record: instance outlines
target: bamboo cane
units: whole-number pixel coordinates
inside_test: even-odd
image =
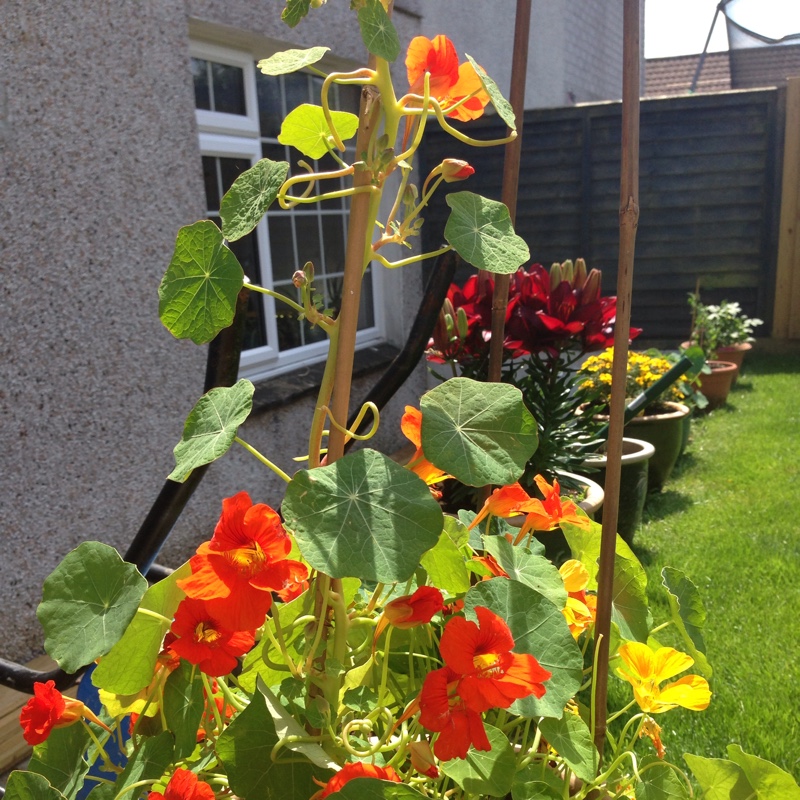
[[[510,101],[516,119],[517,137],[505,146],[502,192],[502,201],[508,208],[512,223],[515,221],[519,178],[526,78],[531,9],[531,0],[517,0],[511,76]],[[495,280],[492,305],[492,329],[488,373],[488,381],[499,382],[501,377],[505,320],[511,275],[499,274],[494,276]]]
[[[609,642],[615,553],[615,541],[618,518],[627,364],[635,241],[639,213],[638,196],[640,57],[640,0],[624,0],[622,130],[620,188],[620,242],[618,264],[617,297],[609,429],[601,546],[599,562],[597,612],[595,631],[595,649],[596,677],[593,689],[595,712],[593,722],[594,741],[601,756],[606,733]]]

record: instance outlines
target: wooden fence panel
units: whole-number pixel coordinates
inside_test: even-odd
[[[641,101],[640,211],[634,276],[632,324],[643,328],[645,337],[668,344],[685,337],[690,326],[687,296],[699,278],[704,301],[738,300],[748,314],[771,322],[776,264],[779,200],[780,142],[782,138],[782,90],[770,89]],[[552,261],[583,256],[590,266],[603,269],[605,293],[615,292],[618,244],[620,103],[603,103],[572,108],[528,111],[525,115],[516,231],[528,242],[533,259],[548,266]],[[466,158],[477,172],[467,183],[449,189],[468,189],[499,200],[504,148],[471,149],[430,126],[423,152],[423,172],[447,157]],[[439,196],[429,211],[422,235],[427,250],[438,246],[449,210]],[[496,118],[479,121],[464,129],[472,136],[485,139],[503,135]]]

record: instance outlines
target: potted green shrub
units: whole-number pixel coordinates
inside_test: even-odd
[[[689,302],[692,312],[692,330],[690,340],[683,343],[683,347],[694,345],[700,346],[705,353],[711,372],[717,374],[711,378],[701,378],[700,383],[705,387],[703,393],[708,397],[713,407],[723,404],[727,395],[724,387],[734,385],[742,366],[745,355],[752,348],[752,344],[755,340],[752,334],[755,328],[763,324],[762,319],[746,317],[738,303],[724,300],[718,305],[707,305],[702,303],[698,293],[690,293]],[[734,364],[736,369],[732,370],[722,364]]]

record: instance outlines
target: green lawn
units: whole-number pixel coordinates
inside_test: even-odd
[[[757,350],[749,355],[745,370],[726,407],[694,421],[691,444],[663,493],[649,496],[644,525],[633,545],[646,568],[656,621],[666,619],[660,573],[665,564],[681,569],[694,581],[703,596],[708,616],[705,634],[708,656],[713,668],[711,707],[702,713],[677,709],[659,716],[668,757],[682,764],[681,753],[690,752],[713,757],[724,756],[727,743],[736,742],[746,751],[767,759],[800,778],[800,476],[800,356],[760,355]]]

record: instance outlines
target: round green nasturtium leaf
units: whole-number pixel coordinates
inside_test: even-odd
[[[213,221],[205,220],[180,228],[171,261],[159,287],[159,316],[165,327],[178,339],[190,339],[197,344],[208,343],[223,329],[231,325],[234,317],[237,297],[244,283],[244,273],[235,255],[224,245],[222,233]]]
[[[319,46],[306,49],[291,49],[279,52],[268,58],[262,59],[257,62],[257,68],[265,75],[275,76],[294,72],[319,62],[330,49],[329,47]]]
[[[423,554],[436,545],[443,527],[443,515],[425,483],[414,474],[375,450],[365,449],[344,457],[329,466],[298,472],[288,485],[282,508],[286,526],[294,535],[303,556],[312,567],[335,578],[353,577],[386,583],[408,580],[417,567]]]
[[[284,119],[278,139],[281,144],[293,146],[308,157],[315,159],[322,158],[328,151],[328,143],[333,144],[332,134],[324,115],[322,107],[310,104],[301,104],[289,113]],[[342,141],[352,138],[357,131],[359,122],[357,116],[348,112],[332,111],[331,118]]]
[[[483,606],[500,616],[510,628],[515,642],[513,652],[532,654],[542,666],[553,674],[544,684],[546,691],[540,700],[533,696],[515,701],[511,708],[512,712],[525,717],[561,717],[566,704],[581,686],[583,661],[580,649],[573,638],[562,612],[544,596],[519,582],[501,577],[482,582],[472,587],[465,597],[465,609],[468,618],[475,620],[475,607]]]
[[[380,0],[366,0],[366,4],[358,10],[358,20],[363,42],[369,52],[378,57],[390,62],[394,61],[400,53],[400,41],[396,30],[389,16]]]
[[[712,675],[712,668],[706,656],[706,647],[703,636],[703,629],[706,619],[706,611],[701,597],[695,584],[681,571],[670,567],[664,567],[661,573],[663,586],[667,589],[671,619],[681,635],[689,653],[694,658],[696,670],[709,679]]]
[[[516,765],[516,757],[506,735],[496,728],[486,724],[485,729],[492,750],[487,751],[477,751],[471,746],[465,759],[454,759],[440,763],[442,771],[463,789],[468,794],[474,796],[504,797],[511,791]]]
[[[511,794],[513,800],[563,800],[564,795],[568,792],[564,779],[545,763],[535,762],[526,766],[515,774]]]
[[[115,549],[99,542],[85,542],[66,556],[61,563],[46,579],[43,586],[43,598],[37,609],[37,616],[45,631],[45,650],[65,672],[72,673],[109,652],[123,634],[134,616],[147,587],[147,582],[134,565],[124,562]]]
[[[518,267],[530,259],[529,249],[524,240],[514,232],[508,209],[504,204],[467,191],[448,194],[445,199],[451,210],[444,232],[445,239],[463,259],[479,269],[500,274],[511,274],[517,271]]]
[[[453,595],[462,594],[468,590],[470,585],[470,573],[467,567],[467,560],[459,547],[468,541],[468,533],[464,525],[454,518],[445,516],[444,521],[444,528],[436,545],[422,556],[421,565],[427,572],[432,584],[446,593]]]
[[[599,763],[599,755],[593,741],[593,737],[587,725],[580,716],[572,713],[565,713],[561,719],[546,718],[541,721],[539,726],[543,736],[551,747],[561,756],[569,767],[581,780],[590,781],[597,775]]]
[[[692,795],[686,781],[669,765],[664,763],[655,755],[650,754],[641,759],[638,770],[640,779],[635,786],[635,800],[689,800]],[[766,800],[767,796],[759,793],[750,796],[752,797]],[[789,800],[789,796],[781,795],[782,800]],[[709,800],[710,795],[704,795],[705,800]]]
[[[286,6],[281,14],[281,18],[289,27],[293,28],[309,13],[311,0],[286,0]]]
[[[196,747],[198,730],[201,725],[205,706],[204,690],[200,670],[188,662],[183,660],[178,668],[169,674],[163,689],[163,710],[168,730],[172,732],[175,738],[175,750],[174,755],[176,759],[188,758]]]
[[[91,675],[92,684],[109,692],[120,695],[133,695],[148,686],[152,680],[161,645],[177,607],[186,594],[176,584],[177,580],[191,575],[191,567],[186,563],[162,580],[149,587],[142,598],[134,618],[121,638],[101,661]]]
[[[480,382],[465,378],[453,378],[430,391],[421,397],[422,425],[422,444],[425,457],[436,466],[465,484],[475,486],[512,484],[523,474],[527,461],[535,451],[538,443],[536,422],[523,403],[521,391],[507,384]]]
[[[512,131],[516,131],[516,123],[514,111],[510,103],[505,99],[496,83],[469,54],[465,54],[468,60],[475,70],[483,86],[490,98],[498,114]]]
[[[236,241],[251,232],[277,197],[281,186],[287,177],[289,166],[287,162],[275,162],[265,158],[259,161],[249,169],[239,175],[221,200],[220,211],[223,236],[229,241]]]
[[[231,791],[236,795],[247,800],[308,800],[319,788],[314,782],[313,777],[326,781],[332,773],[327,770],[322,770],[287,749],[281,751],[282,758],[273,761],[271,756],[273,748],[280,740],[272,717],[267,707],[264,696],[256,691],[250,703],[219,736],[216,745],[216,751],[229,779]]]
[[[543,595],[561,610],[566,604],[567,594],[560,573],[550,560],[541,555],[533,553],[521,545],[515,546],[502,536],[484,536],[484,545],[487,552],[493,556],[501,568],[508,574],[509,578],[528,586]]]
[[[238,428],[247,418],[252,408],[254,386],[250,381],[243,379],[231,387],[217,387],[200,398],[186,419],[181,441],[174,447],[175,467],[167,478],[180,483],[184,482],[194,468],[212,462],[227,452],[234,440]]]
[[[89,765],[83,757],[91,742],[89,733],[85,725],[70,725],[63,728],[56,728],[52,730],[45,741],[35,746],[27,768],[31,772],[45,777],[52,787],[60,792],[69,800],[73,800],[84,784],[84,778],[89,769]]]
[[[9,800],[65,800],[64,795],[50,784],[45,776],[36,773],[27,771],[15,770],[9,776],[4,795]]]

